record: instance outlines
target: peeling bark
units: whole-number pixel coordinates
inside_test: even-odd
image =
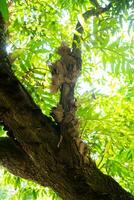
[[[70,138],[64,139],[58,149],[57,145],[60,138],[60,131],[59,126],[57,126],[47,117],[43,115],[41,111],[35,103],[22,85],[13,74],[10,63],[7,56],[5,46],[6,48],[4,29],[4,23],[0,14],[0,118],[1,122],[5,127],[8,132],[8,138],[0,138],[0,163],[8,169],[12,173],[23,178],[32,180],[44,186],[47,185],[53,189],[56,192],[65,200],[85,200],[89,199],[96,200],[103,200],[107,199],[112,200],[130,200],[134,199],[129,193],[119,186],[119,184],[110,177],[104,174],[99,170],[97,168],[94,162],[89,158],[87,163],[84,163],[82,155],[78,151],[75,141]]]

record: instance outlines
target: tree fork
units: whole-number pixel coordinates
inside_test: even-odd
[[[6,51],[6,46],[4,32],[4,23],[0,14],[0,114],[0,119],[10,133],[8,138],[1,138],[0,143],[0,156],[1,164],[7,168],[11,173],[24,178],[32,180],[44,186],[47,185],[53,189],[65,200],[85,200],[89,199],[96,200],[103,200],[107,199],[116,200],[130,200],[134,199],[131,195],[119,186],[119,184],[110,177],[99,171],[96,166],[90,158],[88,163],[84,163],[81,155],[80,155],[75,143],[73,140],[63,140],[59,149],[57,146],[59,139],[59,128],[48,118],[42,114],[40,109],[35,104],[30,96],[21,84],[13,74],[10,63],[9,63]],[[22,169],[23,173],[23,176],[20,175]],[[20,159],[18,154],[23,156]],[[21,161],[23,165],[21,169]],[[30,174],[30,168],[32,169]],[[36,178],[36,172],[38,173]],[[13,156],[10,154],[13,153]]]

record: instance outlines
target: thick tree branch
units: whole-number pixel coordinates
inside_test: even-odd
[[[75,112],[76,108],[74,94],[75,85],[77,81],[77,79],[80,74],[82,62],[81,55],[81,36],[83,32],[84,31],[82,26],[78,20],[78,22],[76,26],[76,32],[77,32],[74,36],[73,40],[72,49],[69,48],[66,44],[62,43],[58,50],[58,52],[61,57],[61,59],[56,62],[51,66],[52,80],[52,92],[57,92],[58,88],[60,91],[60,99],[59,104],[53,111],[53,115],[55,119],[56,122],[59,123],[62,137],[59,144],[61,143],[62,139],[71,135],[72,139],[74,137],[78,137],[78,122],[76,118],[75,117]],[[88,11],[83,14],[84,19],[86,20],[91,16],[98,15],[104,12],[105,12],[111,8],[112,4],[110,3],[109,5],[104,8],[98,7],[97,9],[93,9]],[[82,153],[84,153],[84,144],[82,148],[81,154]]]
[[[31,97],[17,79],[14,75],[11,69],[11,67],[6,51],[6,44],[5,40],[6,36],[4,24],[1,14],[0,17],[0,120],[3,121],[4,125],[10,129],[9,131],[12,133],[12,137],[17,139],[18,142],[33,143],[42,142],[42,139],[52,139],[49,141],[52,141],[53,136],[56,131],[52,122],[49,118],[44,116],[39,108],[33,101]],[[57,139],[55,138],[55,140],[59,140]],[[55,137],[57,137],[56,134]]]
[[[5,167],[13,174],[20,177],[25,179],[34,181],[39,183],[44,186],[47,185],[46,180],[42,177],[40,176],[39,172],[33,163],[27,155],[17,143],[11,139],[6,137],[2,137],[1,139],[0,137],[0,164]]]
[[[73,133],[72,137],[77,136],[78,136],[78,123],[76,118],[75,117],[75,112],[76,108],[74,94],[75,85],[77,81],[77,79],[80,74],[82,64],[81,53],[81,36],[84,31],[83,27],[82,26],[78,20],[76,27],[76,34],[74,34],[73,42],[72,46],[72,50],[64,44],[62,44],[58,51],[59,55],[61,55],[61,59],[55,63],[52,67],[52,85],[56,90],[53,92],[57,92],[58,89],[60,89],[60,100],[59,104],[55,110],[54,111],[56,116],[56,114],[60,115],[60,119],[58,119],[59,125],[60,123],[62,137],[66,137],[67,133],[73,132],[71,133]],[[110,3],[109,5],[104,8],[102,8],[97,4],[97,9],[92,9],[88,11],[83,14],[83,18],[86,20],[91,16],[95,16],[101,14],[105,12],[111,8],[112,4]],[[97,3],[98,2],[96,0],[95,3]],[[57,86],[56,88],[53,86]]]

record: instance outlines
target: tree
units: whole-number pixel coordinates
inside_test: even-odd
[[[5,1],[2,1],[5,9],[0,9],[1,13],[0,18],[0,117],[1,123],[7,132],[7,137],[0,137],[0,157],[1,165],[7,168],[13,174],[28,180],[31,180],[45,187],[47,186],[53,189],[62,199],[73,200],[85,199],[100,200],[110,199],[117,200],[134,199],[132,195],[121,187],[111,176],[105,174],[98,168],[88,152],[88,146],[80,139],[80,132],[79,123],[76,117],[76,101],[74,97],[74,89],[78,78],[82,70],[81,65],[86,66],[88,59],[95,68],[92,58],[98,55],[97,45],[100,51],[105,54],[101,54],[105,70],[109,67],[108,61],[117,77],[121,69],[123,75],[123,67],[127,69],[124,73],[127,79],[129,73],[129,86],[131,86],[133,75],[131,69],[132,59],[131,55],[133,50],[131,43],[122,41],[120,36],[117,41],[111,41],[110,37],[114,36],[118,27],[118,19],[123,20],[123,12],[132,11],[133,2],[131,1],[112,1],[103,8],[100,3],[94,0],[87,2],[76,1],[78,5],[72,2],[60,1],[51,3],[43,0],[36,5],[35,2],[26,1],[26,5],[22,2],[16,1],[15,5],[10,1],[9,17],[15,22],[9,26],[9,43],[12,47],[11,55],[8,55],[6,45],[6,25],[4,21],[8,19],[8,13]],[[71,43],[71,38],[66,32],[62,31],[62,22],[58,24],[59,16],[68,15],[67,11],[71,13],[73,20],[78,13],[82,13],[83,9],[85,14],[80,14],[75,30],[73,32],[72,49],[64,42]],[[48,92],[47,87],[50,73],[47,73],[48,68],[41,63],[44,58],[48,62],[52,62],[49,67],[52,76],[51,87],[51,93]],[[87,30],[88,25],[87,20],[92,17],[92,19],[89,23],[90,27],[93,23],[92,33]],[[91,101],[95,101],[97,93],[92,92],[92,96]],[[113,54],[110,61],[110,57],[105,50],[112,51]],[[57,33],[60,26],[62,33],[61,37]],[[87,54],[90,49],[95,48],[94,53],[90,51],[91,55]],[[52,105],[51,108],[46,103],[42,103],[42,99]],[[129,45],[129,57],[124,56],[128,50]],[[58,55],[52,51],[57,47]],[[104,94],[105,104],[108,98]],[[10,37],[15,42],[11,45]],[[91,135],[95,137],[99,134],[92,133]],[[47,15],[52,13],[51,20]],[[63,37],[66,37],[65,42],[61,41]],[[119,110],[118,115],[124,115]],[[117,47],[120,52],[115,53]],[[75,23],[71,21],[70,27]],[[44,84],[43,76],[47,84]],[[16,34],[12,34],[16,29]],[[58,93],[57,97],[53,93]],[[19,10],[19,16],[16,15]],[[105,146],[109,152],[108,146]],[[131,29],[132,23],[129,24]],[[82,52],[83,54],[83,63],[82,60]],[[86,128],[86,124],[82,127]],[[103,163],[106,163],[104,158]],[[107,55],[109,60],[107,61]],[[22,13],[23,8],[24,14]]]

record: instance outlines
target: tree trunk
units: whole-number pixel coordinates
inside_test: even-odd
[[[104,174],[98,169],[89,156],[87,163],[85,162],[82,155],[80,154],[74,139],[66,135],[58,147],[60,139],[60,127],[53,122],[48,117],[44,116],[38,106],[34,102],[26,90],[13,74],[9,60],[6,51],[4,25],[1,14],[0,16],[0,120],[7,131],[8,136],[4,138],[0,138],[0,163],[5,167],[13,174],[29,180],[32,180],[43,186],[51,187],[62,199],[67,200],[130,200],[134,199],[132,195],[126,191],[114,180],[110,177]]]

